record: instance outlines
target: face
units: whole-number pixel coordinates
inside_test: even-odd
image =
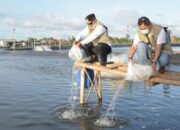
[[[146,35],[148,35],[149,34],[152,27],[152,25],[145,25],[143,22],[142,24],[138,26],[140,31],[142,31],[140,32]]]
[[[94,20],[90,21],[92,22],[88,24],[89,29],[90,28],[93,28],[95,26],[96,22],[95,18]]]
[[[146,25],[143,23],[137,27],[139,27],[139,30],[143,30],[148,29],[150,30],[151,29],[151,25]]]

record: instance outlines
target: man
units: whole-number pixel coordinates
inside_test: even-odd
[[[74,44],[78,47],[82,47],[87,55],[87,56],[91,56],[93,61],[93,56],[95,60],[96,59],[98,58],[99,61],[102,66],[106,66],[107,62],[107,56],[111,51],[110,40],[108,35],[108,31],[107,27],[100,22],[96,19],[95,14],[89,14],[89,15],[85,17],[85,22],[86,20],[87,27],[84,29],[76,36]]]
[[[170,55],[172,54],[172,50],[170,45],[167,40],[166,35],[164,28],[156,24],[152,24],[148,17],[142,17],[138,19],[138,25],[139,31],[136,33],[134,41],[130,49],[129,58],[129,62],[133,63],[133,57],[137,49],[138,55],[138,59],[139,57],[140,64],[147,65],[151,64],[154,71],[155,71],[157,66],[158,66],[158,71],[161,73],[163,73],[165,69],[165,66],[167,66],[170,60]]]

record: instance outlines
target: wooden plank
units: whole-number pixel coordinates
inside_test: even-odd
[[[123,66],[127,66],[127,64],[123,63],[113,63],[115,64],[110,64],[105,67],[111,69],[117,68]]]
[[[176,76],[180,77],[180,72],[170,71],[166,71],[162,74],[169,76]]]
[[[171,64],[180,64],[180,61],[170,61]]]
[[[93,64],[89,63],[78,62],[76,63],[75,64],[76,67],[85,68],[93,69],[93,70],[107,73],[119,76],[120,77],[125,77],[126,75],[127,69],[127,65],[123,63],[115,63],[110,65],[104,66],[102,66],[96,63]],[[151,77],[151,82],[156,83],[172,84],[173,85],[180,86],[180,72],[168,71],[166,71],[162,74],[156,72],[154,77],[152,79]]]
[[[180,80],[180,77],[175,77],[164,75],[156,75],[153,77],[162,78],[160,79],[165,79],[177,81]]]
[[[98,71],[104,72],[112,74],[117,75],[121,77],[125,77],[126,73],[124,72],[119,71],[117,70],[109,69],[104,66],[94,64],[79,62],[78,62],[74,64],[76,65],[74,66],[82,68],[84,67]]]
[[[176,54],[180,54],[180,51],[172,51]]]
[[[117,69],[121,71],[127,72],[127,69],[129,68],[122,66],[124,67],[118,67]]]
[[[167,79],[164,79],[156,77],[152,77],[150,80],[150,84],[153,85],[158,83],[172,85],[179,86],[180,88],[180,81],[171,80]]]
[[[161,78],[164,79],[168,79],[177,81],[180,80],[180,73],[171,71],[166,71],[162,74],[157,72],[155,72],[155,77]]]

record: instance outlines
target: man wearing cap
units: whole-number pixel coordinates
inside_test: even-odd
[[[133,57],[137,49],[138,55],[138,59],[139,57],[140,64],[147,65],[151,64],[153,69],[156,70],[157,65],[158,67],[158,71],[161,73],[163,73],[165,69],[165,66],[167,66],[170,60],[170,57],[172,53],[171,45],[167,42],[169,42],[167,39],[165,29],[161,26],[156,24],[152,24],[148,17],[142,17],[138,19],[138,27],[139,29],[136,34],[135,37],[134,41],[130,49],[129,58],[129,62],[133,63]]]
[[[110,40],[108,35],[108,31],[107,27],[96,19],[95,14],[89,14],[89,15],[85,17],[86,24],[89,25],[79,33],[76,37],[74,43],[75,45],[84,49],[87,55],[88,56],[92,56],[92,61],[93,59],[93,55],[95,60],[96,59],[98,58],[98,61],[99,59],[101,65],[106,66],[107,62],[107,56],[111,51]]]

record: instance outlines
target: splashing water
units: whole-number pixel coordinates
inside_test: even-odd
[[[58,119],[72,120],[77,118],[81,116],[81,113],[77,113],[70,109],[68,111],[67,109],[62,112],[57,112],[55,117]]]
[[[93,105],[87,109],[87,106],[85,107],[80,106],[79,103],[80,96],[79,94],[80,88],[77,83],[77,71],[78,70],[74,69],[72,71],[72,82],[71,95],[69,99],[69,104],[64,106],[60,106],[55,108],[53,114],[56,120],[67,121],[74,122],[84,120],[88,120],[97,117],[97,116],[99,113],[94,109]]]
[[[77,69],[76,71],[73,67],[72,74],[72,85],[71,92],[71,96],[69,100],[69,101],[71,105],[71,110],[74,110],[76,108],[77,104],[77,103],[79,100],[79,93],[78,93],[80,88],[79,87],[77,84],[77,79],[76,75],[77,73]]]
[[[116,122],[107,118],[108,117],[101,117],[99,120],[98,118],[94,124],[97,126],[102,127],[112,127],[117,124],[116,123]]]
[[[76,108],[78,104],[79,99],[79,95],[78,91],[79,93],[79,88],[77,84],[77,79],[76,79],[77,77],[76,76],[77,70],[73,68],[72,73],[72,84],[71,93],[71,97],[69,98],[70,108],[67,109],[62,112],[57,113],[58,118],[68,119],[71,120],[75,119],[79,117],[81,117],[81,113],[77,112],[76,113]]]
[[[93,123],[97,126],[104,127],[111,127],[116,125],[116,121],[114,121],[115,111],[116,102],[123,87],[125,82],[125,80],[123,80],[117,89],[114,94],[111,102],[105,114],[100,117],[101,118],[95,121],[97,122]]]
[[[123,85],[125,82],[125,80],[123,80],[117,89],[114,94],[111,102],[106,112],[105,116],[107,117],[111,115],[111,119],[112,121],[115,114],[115,110],[116,102],[122,89],[123,89]]]

